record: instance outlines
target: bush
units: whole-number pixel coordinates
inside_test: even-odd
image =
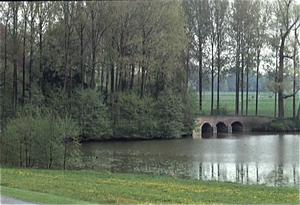
[[[125,92],[127,93],[122,93],[118,95],[118,99],[115,105],[114,110],[116,115],[117,121],[115,125],[115,133],[114,137],[118,138],[133,139],[148,139],[155,138],[157,134],[157,122],[154,118],[155,115],[154,110],[155,101],[150,97],[145,96],[145,97],[141,99],[140,96],[132,92]]]
[[[158,137],[163,138],[180,138],[183,134],[184,126],[183,122],[184,118],[184,109],[182,101],[183,100],[181,96],[179,95],[175,95],[172,91],[167,89],[159,93],[159,94],[156,105],[155,106],[155,115],[158,122]]]
[[[83,140],[96,140],[107,139],[112,136],[112,129],[110,119],[110,115],[108,107],[103,103],[103,97],[100,93],[95,90],[90,89],[82,90],[81,89],[76,91],[72,94],[72,98],[69,101],[70,112],[73,118],[77,123],[79,125],[80,129],[81,136],[83,136]]]
[[[299,118],[288,118],[284,119],[277,119],[270,122],[269,122],[262,124],[262,131],[273,132],[288,132],[299,131],[300,129],[300,122]]]
[[[80,145],[77,137],[79,133],[75,122],[71,118],[66,116],[62,119],[50,113],[42,115],[42,114],[38,112],[34,115],[27,113],[21,113],[15,118],[10,120],[4,130],[1,140],[1,162],[4,164],[18,165],[22,167],[33,167],[46,168],[59,167],[65,169],[65,168],[75,166],[74,161],[80,162],[81,152]]]

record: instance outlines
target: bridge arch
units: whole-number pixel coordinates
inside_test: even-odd
[[[236,121],[231,124],[232,130],[232,132],[242,132],[243,130],[243,124],[241,123],[242,122]]]
[[[214,131],[211,129],[213,129],[210,123],[209,122],[205,122],[205,124],[204,122],[201,128],[201,132],[204,133],[208,133]]]
[[[218,122],[216,125],[218,134],[220,132],[228,132],[228,130],[226,124],[223,122]]]

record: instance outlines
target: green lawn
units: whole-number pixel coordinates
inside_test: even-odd
[[[274,117],[275,102],[275,98],[274,93],[268,92],[263,92],[259,93],[260,97],[258,99],[258,115],[265,116]],[[220,92],[220,107],[226,110],[229,115],[235,114],[235,92]],[[210,115],[211,111],[211,91],[207,91],[203,93],[203,114]],[[248,111],[248,115],[255,115],[256,97],[256,92],[249,92],[248,105],[249,106]],[[285,117],[292,117],[293,105],[293,98],[289,98],[284,100],[285,113]],[[296,111],[298,111],[300,96],[299,92],[296,98]],[[244,93],[244,116],[246,113],[246,93]],[[216,109],[217,103],[216,91],[214,94],[214,109]],[[241,103],[240,101],[239,109],[241,114]],[[278,107],[277,109],[277,116],[278,114]],[[241,101],[241,95],[240,98]]]
[[[36,202],[49,204],[72,203],[86,203],[117,204],[203,204],[222,204],[226,203],[235,204],[299,204],[299,191],[297,188],[277,187],[269,187],[262,185],[245,185],[227,182],[205,181],[148,175],[120,174],[113,174],[105,172],[85,171],[38,170],[34,169],[5,168],[0,169],[2,178],[1,182],[2,194],[6,195],[15,196],[29,200],[28,195],[35,199]],[[67,201],[71,199],[75,201]]]

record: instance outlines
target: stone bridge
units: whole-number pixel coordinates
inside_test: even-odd
[[[252,131],[256,128],[257,128],[262,124],[273,120],[276,119],[271,117],[257,116],[249,116],[233,115],[229,116],[229,115],[225,116],[217,115],[215,116],[204,116],[196,119],[196,127],[193,133],[193,137],[198,138],[196,137],[201,137],[202,133],[213,132],[211,133],[226,132],[230,133],[234,132],[237,132]]]

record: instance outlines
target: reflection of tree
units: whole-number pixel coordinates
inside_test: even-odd
[[[276,181],[278,182],[276,183],[278,186],[282,186],[283,184],[283,179],[284,181],[283,174],[283,165],[279,165],[278,168],[278,176]]]
[[[257,184],[259,184],[259,180],[258,169],[258,164],[256,164],[256,176]]]
[[[239,164],[236,164],[236,182],[244,183],[249,184],[249,177],[248,164],[244,164],[243,163]]]
[[[291,176],[286,173],[284,173],[284,168],[282,164],[280,164],[276,167],[275,165],[274,171],[273,169],[268,175],[267,173],[266,180],[266,184],[271,185],[278,186],[282,187],[280,186],[288,185],[290,180],[289,180]],[[293,169],[293,173],[295,169],[295,167],[294,166]],[[293,177],[297,174],[296,173],[292,175],[294,176]],[[294,183],[295,185],[295,181],[294,179]]]
[[[294,164],[293,169],[293,176],[294,186],[296,186],[296,168]]]

